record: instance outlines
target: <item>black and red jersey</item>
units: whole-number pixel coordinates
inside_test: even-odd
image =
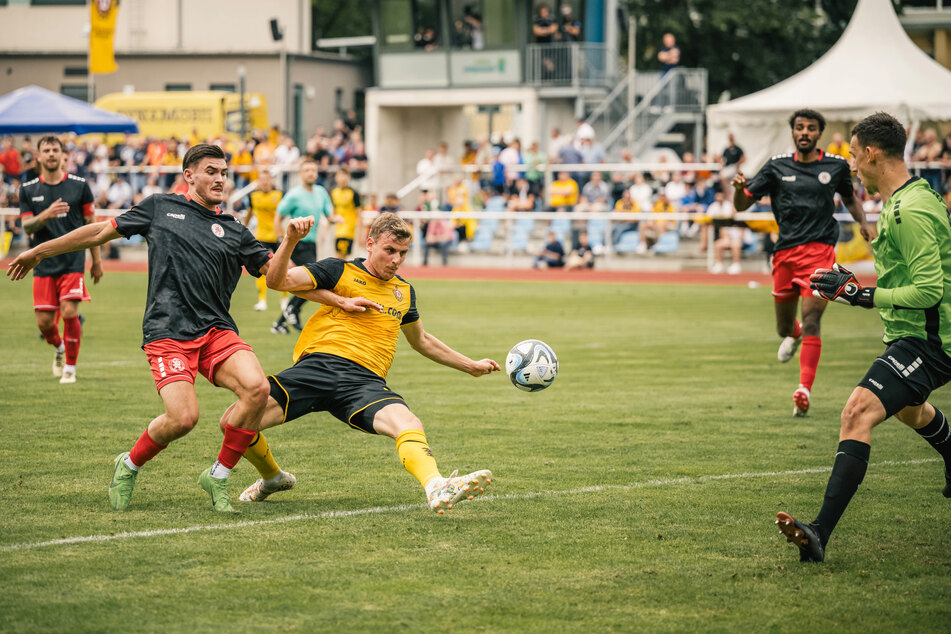
[[[52,205],[57,199],[61,199],[69,205],[69,210],[64,214],[47,220],[44,227],[30,236],[30,248],[66,234],[84,225],[87,217],[94,215],[93,203],[94,198],[86,179],[72,175],[66,175],[59,183],[45,183],[41,177],[22,184],[20,192],[20,217],[25,218],[40,214]],[[34,270],[34,275],[42,277],[55,276],[71,273],[83,273],[85,265],[85,251],[81,250],[43,259]]]
[[[797,154],[784,154],[771,157],[746,188],[746,193],[756,200],[769,194],[774,215],[779,227],[779,238],[775,247],[777,251],[812,242],[831,245],[837,244],[838,227],[833,215],[835,210],[834,195],[838,192],[845,203],[853,199],[853,186],[848,162],[842,157],[820,151],[818,160],[807,162],[798,161]]]
[[[214,328],[238,331],[237,327],[229,313],[231,297],[240,278],[242,266],[255,277],[260,276],[260,269],[269,259],[270,251],[254,238],[250,231],[231,215],[209,210],[183,195],[159,194],[149,197],[112,221],[117,231],[124,236],[143,235],[149,246],[149,278],[146,307],[143,319],[143,345],[164,338],[185,341],[194,340]]]

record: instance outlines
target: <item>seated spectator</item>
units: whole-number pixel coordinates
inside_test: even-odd
[[[570,177],[569,172],[558,172],[558,179],[552,182],[550,189],[550,198],[549,203],[551,208],[556,211],[571,211],[578,202],[579,191],[577,182]]]
[[[849,143],[845,141],[843,134],[838,132],[833,134],[831,143],[827,146],[826,151],[829,154],[833,154],[849,160],[851,157]]]
[[[528,180],[524,177],[519,177],[510,191],[510,195],[508,201],[508,209],[512,211],[534,211],[536,203],[532,187]]]
[[[617,212],[636,213],[641,212],[641,208],[631,195],[631,191],[628,189],[623,191],[622,195],[616,202],[613,210]],[[620,240],[621,235],[629,231],[637,230],[638,225],[637,221],[629,222],[623,222],[615,223],[612,229],[612,243],[617,244]]]
[[[565,266],[565,270],[576,270],[584,268],[594,268],[594,254],[589,242],[587,232],[580,232],[578,238],[578,243],[568,256]]]
[[[540,193],[543,183],[544,174],[543,170],[547,164],[548,160],[547,154],[540,150],[538,142],[533,142],[529,147],[528,151],[523,153],[523,160],[525,165],[526,171],[524,175],[532,187],[533,192]]]
[[[384,204],[381,208],[381,212],[389,212],[398,213],[400,210],[400,203],[399,199],[395,193],[389,193],[385,195],[385,199]]]
[[[606,211],[610,194],[610,187],[603,181],[603,177],[601,172],[596,171],[591,173],[589,182],[582,188],[579,202],[575,205],[575,211],[580,212],[592,212],[597,213]]]
[[[706,246],[703,227],[707,226],[709,222],[705,214],[709,205],[714,202],[714,193],[713,188],[705,181],[701,180],[696,183],[694,187],[688,190],[687,194],[684,199],[684,203],[681,210],[693,214],[694,218],[690,222],[687,233],[691,237],[696,236],[698,232],[701,233],[701,252],[705,252]]]
[[[633,200],[641,210],[646,210],[651,208],[653,204],[653,191],[651,187],[647,182],[644,174],[639,172],[634,175],[634,182],[630,189],[630,193]]]
[[[508,200],[501,190],[487,189],[483,189],[480,193],[483,203],[483,211],[490,212],[501,212],[508,210]]]
[[[660,235],[670,230],[675,224],[675,222],[658,218],[644,221],[640,223],[640,242],[636,252],[640,254],[645,254],[651,246],[655,244]],[[675,213],[675,209],[668,200],[662,189],[657,196],[657,200],[651,210],[653,214]]]
[[[535,259],[533,267],[537,269],[554,268],[562,268],[564,265],[564,248],[554,232],[549,232],[548,237],[548,241],[545,246]]]
[[[429,220],[426,228],[424,258],[423,265],[428,267],[428,259],[430,250],[434,249],[440,252],[443,266],[447,266],[449,253],[455,231],[452,220],[441,218]]]
[[[107,191],[108,208],[112,209],[128,209],[132,206],[133,191],[124,174],[118,174],[115,180],[110,186]]]

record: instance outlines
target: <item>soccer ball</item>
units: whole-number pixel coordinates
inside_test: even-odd
[[[507,355],[505,367],[507,373],[514,386],[521,390],[531,392],[543,390],[552,384],[558,374],[558,362],[554,351],[546,344],[538,340],[530,339],[516,344]]]

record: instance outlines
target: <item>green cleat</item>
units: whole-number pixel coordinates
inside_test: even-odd
[[[216,512],[227,513],[237,513],[230,502],[227,485],[227,479],[212,478],[210,475],[211,467],[208,467],[200,476],[198,481],[203,490],[210,495],[213,507]]]
[[[129,456],[128,451],[117,456],[114,461],[115,465],[114,472],[110,485],[109,492],[109,498],[111,507],[115,510],[125,510],[129,505],[135,483],[137,472],[129,468],[125,463],[125,458]]]

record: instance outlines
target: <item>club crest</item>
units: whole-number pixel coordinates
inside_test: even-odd
[[[212,233],[219,238],[223,238],[225,234],[223,227],[216,223],[211,226]]]
[[[401,301],[403,298],[403,296],[401,292],[398,288],[393,288],[393,293],[397,301]]]
[[[819,182],[823,184],[829,184],[831,181],[831,177],[830,173],[824,171],[819,173],[818,178]]]

